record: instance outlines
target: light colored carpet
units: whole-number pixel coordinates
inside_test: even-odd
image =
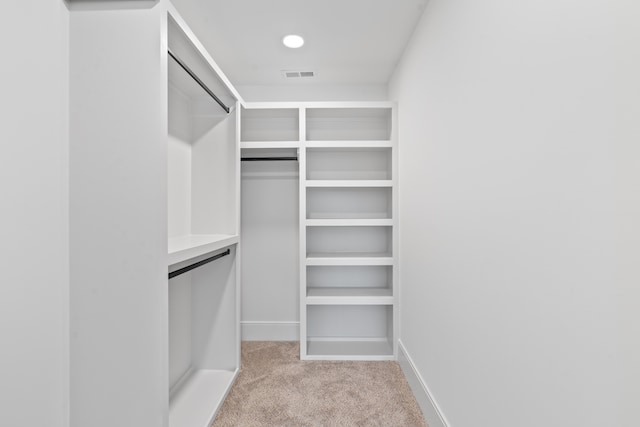
[[[426,425],[420,410],[397,362],[308,361],[299,361],[299,344],[295,342],[242,342],[242,369],[235,384],[213,423],[212,427],[260,427],[265,426],[294,427],[347,426],[422,427]]]

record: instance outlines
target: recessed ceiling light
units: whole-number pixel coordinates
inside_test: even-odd
[[[283,38],[283,43],[286,47],[293,48],[298,48],[304,45],[304,40],[301,36],[297,35],[288,35]]]

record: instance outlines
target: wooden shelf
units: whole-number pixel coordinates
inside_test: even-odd
[[[311,336],[307,342],[307,354],[302,358],[306,360],[365,360],[369,361],[382,360],[394,360],[393,347],[387,339],[355,340],[345,340],[341,339],[331,340],[315,340]]]
[[[393,226],[393,219],[306,219],[306,225],[309,226]]]
[[[187,235],[168,239],[168,265],[170,266],[226,247],[238,243],[239,239],[239,235],[232,235],[221,234],[217,235]]]
[[[180,383],[178,389],[171,393],[169,408],[169,427],[209,427],[222,403],[235,381],[238,371],[212,370],[198,370],[191,373],[184,381]]]
[[[317,287],[315,288],[308,288],[306,301],[308,305],[392,305],[394,301],[391,288],[341,287]]]
[[[307,179],[305,182],[306,188],[313,187],[331,187],[335,188],[344,187],[392,187],[393,185],[392,180],[311,180]]]

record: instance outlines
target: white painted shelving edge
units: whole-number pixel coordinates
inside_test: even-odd
[[[346,149],[363,148],[393,148],[393,142],[389,140],[365,140],[343,141],[336,140],[332,141],[310,141],[308,140],[304,143],[307,148],[342,148]]]
[[[215,235],[187,235],[168,239],[168,264],[169,266],[192,259],[197,257],[232,245],[238,243],[239,239],[239,235],[232,235],[219,234]]]
[[[306,219],[306,226],[316,226],[318,227],[325,226],[393,226],[393,219],[372,219]]]
[[[300,141],[243,141],[239,143],[241,149],[275,149],[282,148],[280,149],[291,148],[300,148]]]
[[[307,187],[324,187],[331,188],[344,187],[348,188],[375,187],[393,187],[393,180],[311,180],[307,179],[305,182]]]

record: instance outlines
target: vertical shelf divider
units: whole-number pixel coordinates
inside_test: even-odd
[[[306,198],[307,156],[306,139],[307,131],[306,108],[302,107],[299,110],[300,136],[299,134],[300,146],[298,151],[299,167],[299,232],[300,244],[299,248],[300,280],[299,294],[300,304],[300,321],[299,325],[300,359],[305,359],[308,351],[307,346],[307,314],[306,305],[307,283],[307,262],[306,239]]]

